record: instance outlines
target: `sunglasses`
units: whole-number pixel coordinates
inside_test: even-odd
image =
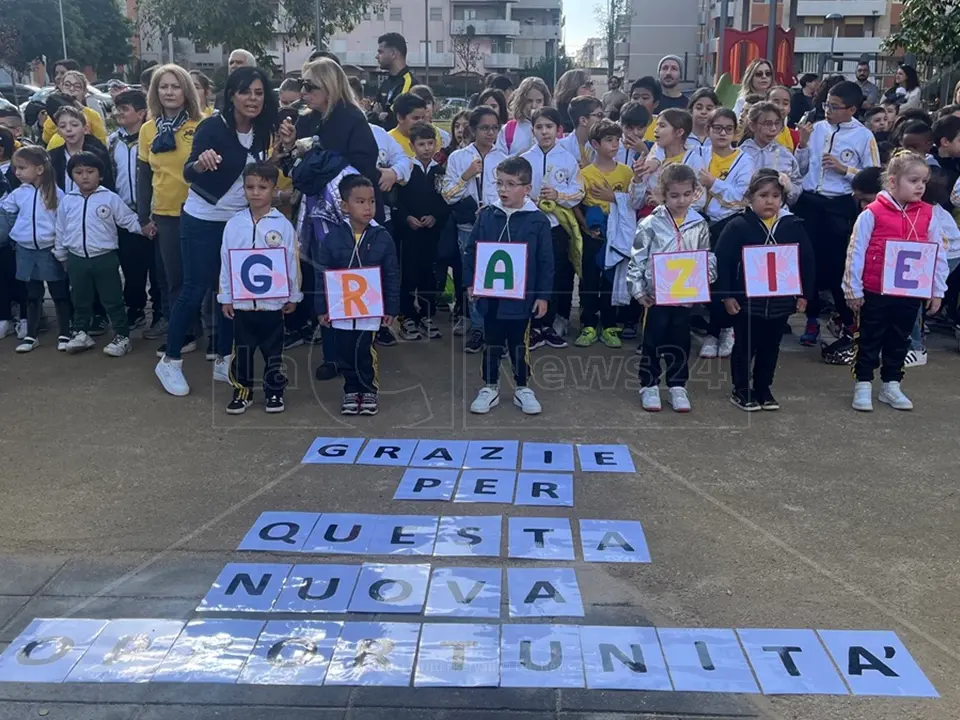
[[[772,77],[773,75],[774,74],[770,71],[766,70],[760,70],[762,71],[757,71],[755,74],[756,77]]]
[[[321,89],[321,87],[307,80],[301,80],[300,85],[301,91],[308,93]]]

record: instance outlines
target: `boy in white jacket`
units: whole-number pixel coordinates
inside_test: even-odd
[[[120,357],[130,352],[129,324],[124,303],[118,249],[118,226],[133,233],[141,233],[141,227],[136,215],[117,194],[100,185],[105,169],[100,158],[91,152],[80,152],[70,157],[66,171],[76,188],[63,197],[58,208],[54,256],[66,266],[70,281],[74,311],[74,333],[64,349],[71,354],[81,352],[93,347],[95,343],[88,331],[93,315],[94,297],[98,294],[114,329],[115,337],[104,349],[104,353],[113,357]]]
[[[224,315],[234,321],[234,350],[230,370],[230,380],[234,388],[233,397],[226,409],[227,414],[242,415],[253,402],[253,386],[254,354],[258,347],[265,361],[263,382],[266,413],[280,413],[285,409],[283,396],[287,381],[282,369],[284,330],[283,314],[292,313],[302,299],[298,245],[293,225],[272,205],[280,172],[275,166],[265,163],[250,163],[243,171],[244,191],[249,207],[233,216],[225,226],[221,248],[221,268],[217,301],[221,304]],[[241,262],[241,268],[247,265],[239,258],[231,258],[231,250],[280,249],[285,251],[285,271],[288,289],[287,297],[279,298],[274,295],[268,299],[234,300],[232,284],[233,263]],[[258,287],[266,291],[270,289],[263,281],[271,277],[270,287],[276,283],[281,269],[267,265],[264,258],[254,262],[248,254],[249,267],[245,270],[236,269],[242,274],[246,272]]]

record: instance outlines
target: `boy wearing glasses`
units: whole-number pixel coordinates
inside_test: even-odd
[[[817,122],[812,128],[802,126],[800,141],[796,153],[803,177],[802,192],[793,211],[806,222],[807,233],[813,242],[819,289],[831,290],[839,317],[839,333],[852,335],[854,331],[854,317],[845,300],[842,285],[847,246],[858,211],[852,188],[853,178],[863,169],[880,165],[878,148],[873,133],[854,117],[863,100],[862,90],[855,82],[844,81],[831,88],[824,107],[826,120]],[[803,345],[814,345],[818,342],[820,304],[818,292],[808,299],[806,327],[800,341]]]

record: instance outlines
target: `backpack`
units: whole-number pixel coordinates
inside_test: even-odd
[[[511,149],[513,141],[515,137],[518,121],[515,119],[511,119],[504,125],[504,130],[508,155]]]

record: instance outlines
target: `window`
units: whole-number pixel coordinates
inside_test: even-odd
[[[464,20],[473,20],[477,19],[477,13],[476,9],[468,8],[464,10]]]
[[[198,43],[195,43],[194,48],[195,52],[199,54],[205,54],[209,53],[209,47],[206,45]]]
[[[443,7],[431,6],[429,10],[430,16],[429,16],[431,21],[442,21],[443,17]]]
[[[801,26],[801,37],[823,37],[823,24],[821,23],[816,24],[806,23]]]
[[[390,13],[389,17],[390,21],[402,21],[402,7],[396,6],[398,7],[390,7]]]
[[[373,20],[372,19],[372,14],[368,12],[364,12],[362,15],[362,20],[367,21]]]
[[[436,43],[436,52],[439,53],[443,53],[444,51],[443,44],[444,46],[443,40],[437,40]]]

